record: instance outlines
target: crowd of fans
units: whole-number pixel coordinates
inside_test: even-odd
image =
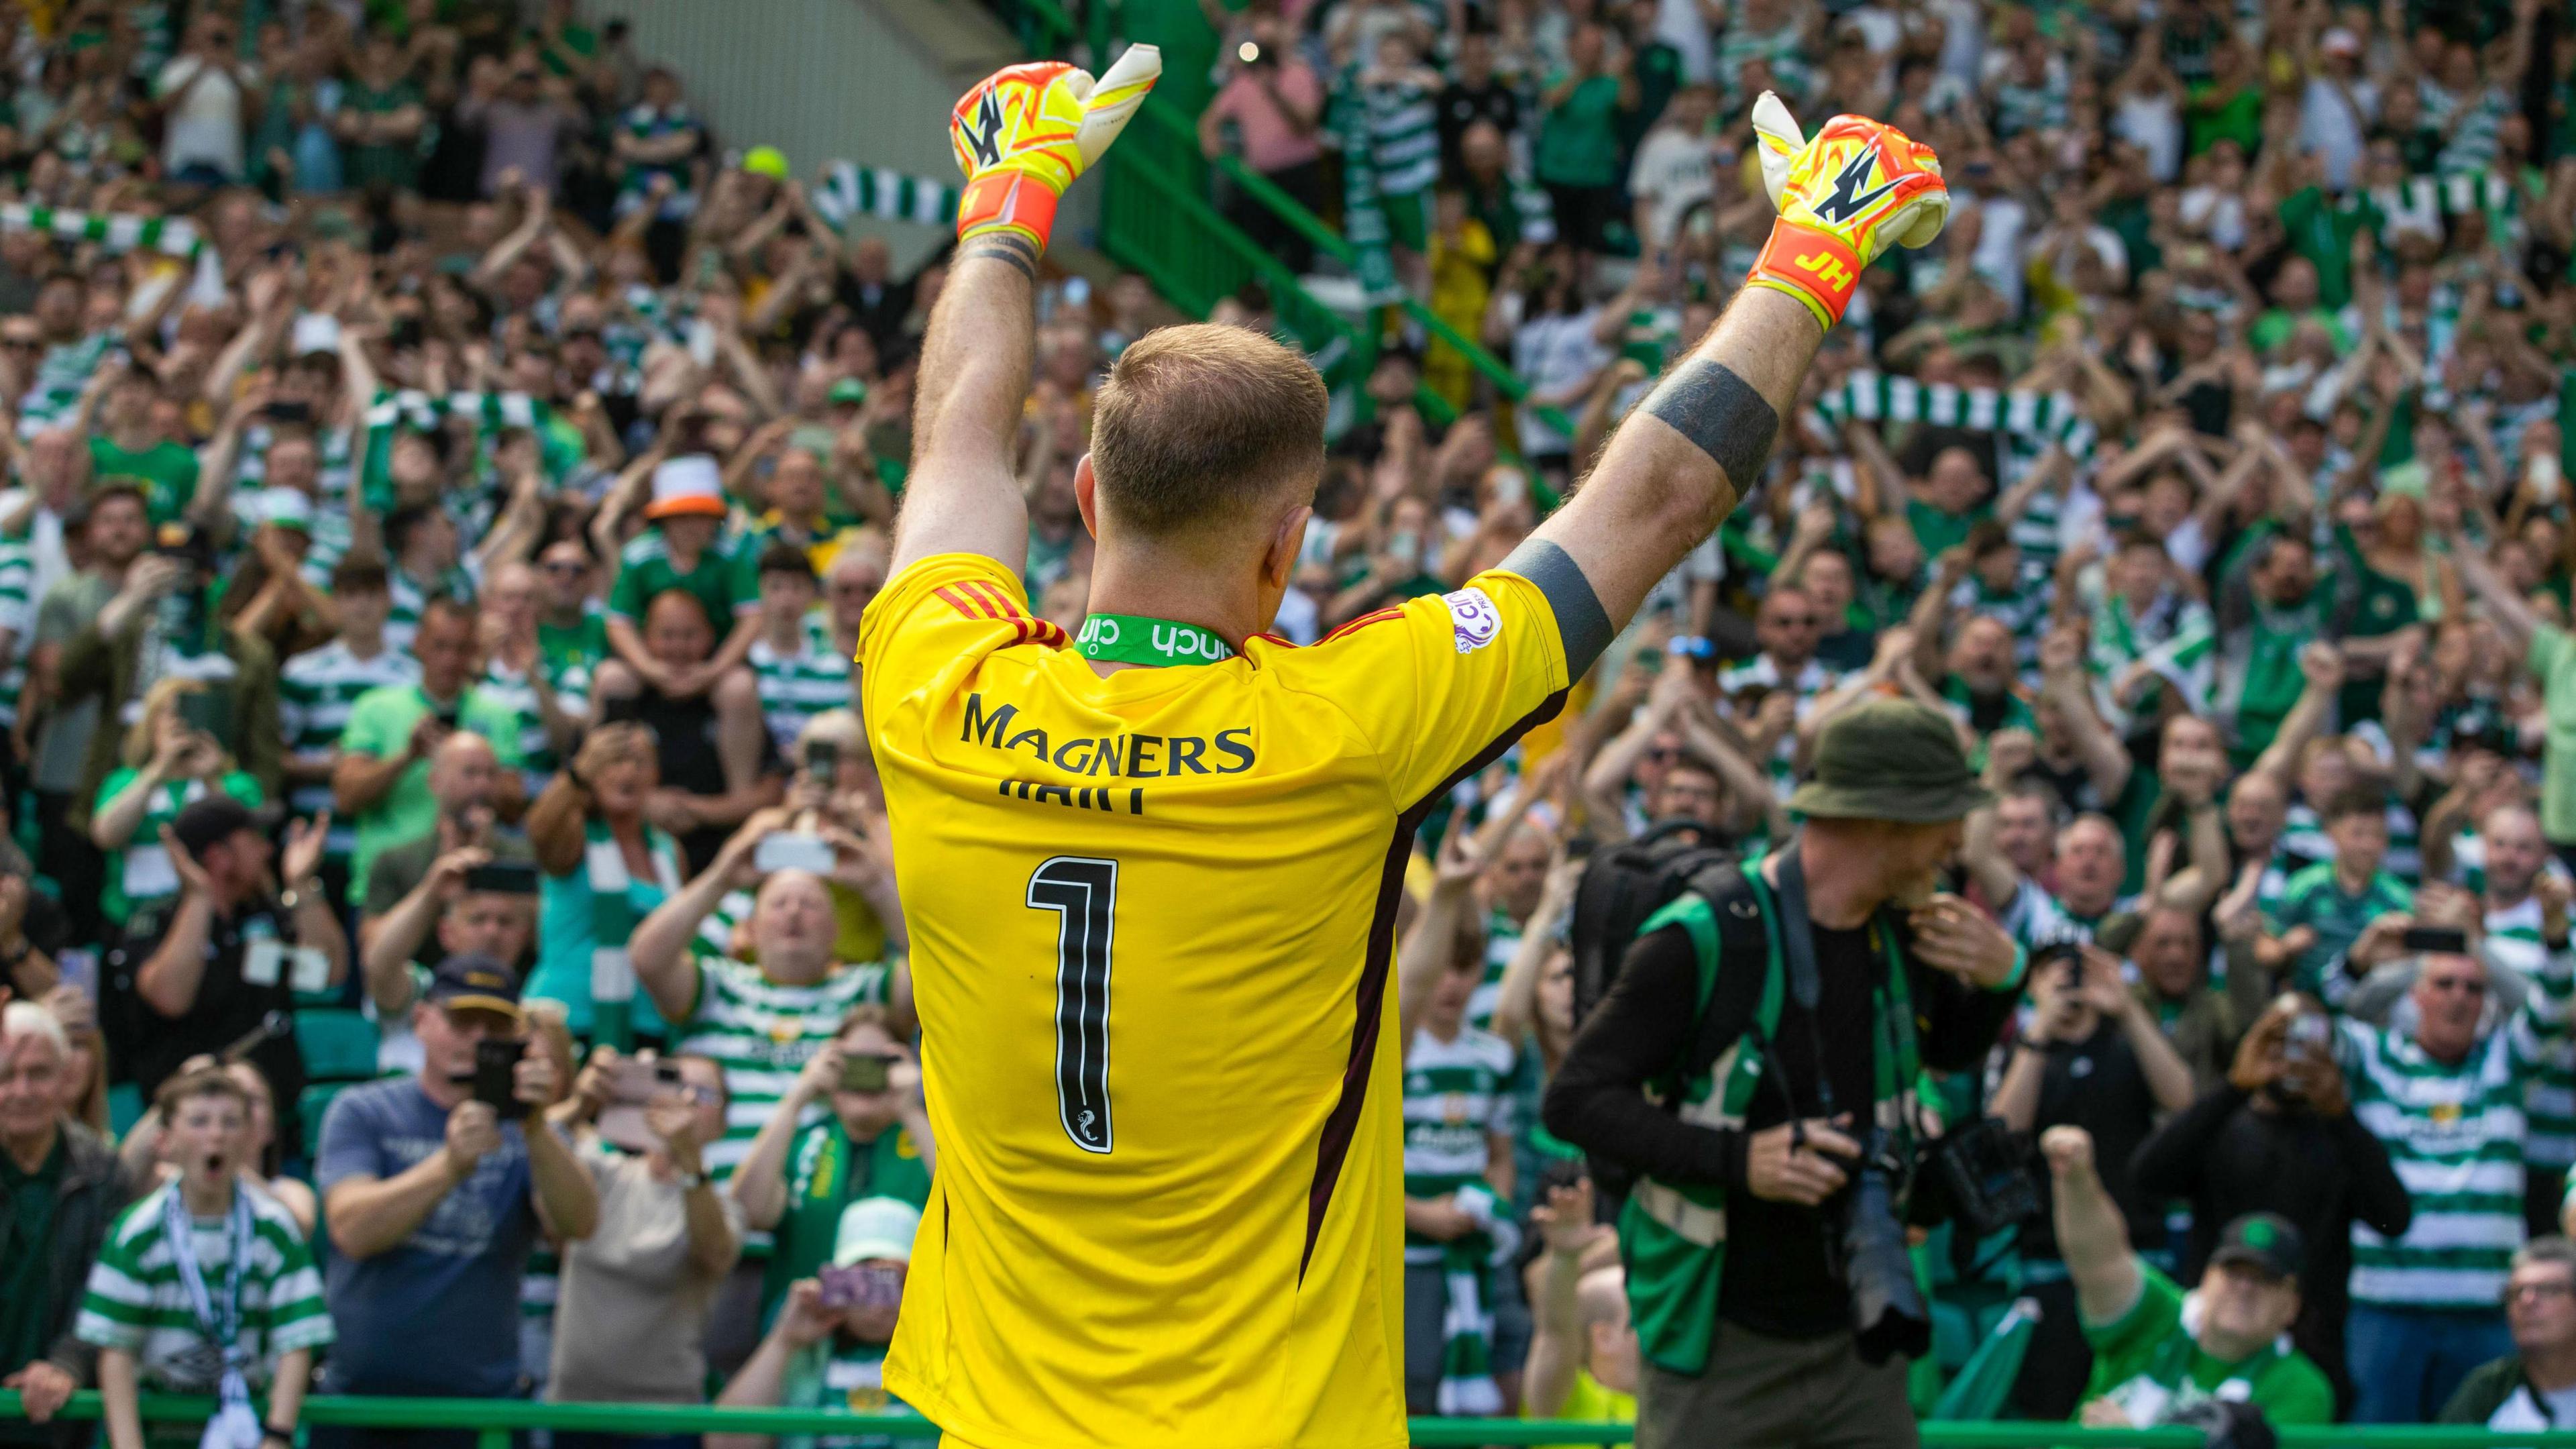
[[[2576,540],[2564,484],[2576,392],[2576,27],[2566,4],[1697,0],[1210,0],[1221,62],[1200,137],[1337,221],[1379,214],[1395,277],[1531,384],[1511,407],[1450,348],[1390,340],[1347,403],[1281,633],[1298,641],[1501,561],[1732,292],[1768,224],[1745,113],[1770,88],[1807,116],[1878,114],[1939,149],[1955,202],[1944,238],[1870,270],[1763,482],[1550,722],[1441,805],[1413,862],[1399,958],[1435,984],[1405,1024],[1407,1381],[1417,1412],[1620,1417],[1637,1361],[1605,1199],[1536,1106],[1575,1029],[1568,926],[1585,860],[1658,830],[1752,853],[1792,828],[1781,803],[1835,712],[1887,692],[1946,709],[2001,798],[1970,821],[1960,880],[2030,951],[2030,999],[1988,1069],[1926,1083],[1951,1121],[1997,1116],[2025,1143],[2041,1209],[1987,1242],[1938,1227],[1916,1247],[1940,1326],[1920,1405],[1991,1336],[2028,1338],[1990,1413],[2140,1425],[2211,1394],[2297,1421],[2576,1423],[2576,1253],[2559,1234],[2576,1129],[2566,938],[2576,835]],[[885,819],[852,689],[859,616],[881,586],[907,456],[912,355],[943,274],[836,231],[772,152],[726,152],[615,24],[565,1],[18,3],[0,3],[7,213],[0,213],[0,715],[12,850],[0,885],[0,1379],[42,1420],[77,1386],[107,1389],[115,1449],[139,1449],[136,1389],[220,1393],[236,1449],[292,1432],[304,1391],[888,1409],[877,1375],[933,1169]],[[1070,634],[1084,617],[1089,549],[1072,488],[1102,370],[1169,310],[1129,277],[1050,280],[1024,450],[1030,602]],[[1228,194],[1227,212],[1294,265],[1313,258],[1258,196]],[[1274,325],[1257,292],[1219,319]]]

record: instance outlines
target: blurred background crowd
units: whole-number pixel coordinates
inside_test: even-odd
[[[1889,692],[1946,710],[2001,800],[1971,820],[1959,883],[2030,951],[2030,999],[1988,1068],[1925,1083],[1950,1119],[2001,1118],[2041,1191],[2023,1222],[1983,1238],[1935,1227],[1915,1246],[1940,1331],[1915,1380],[1924,1414],[2152,1423],[2179,1379],[2298,1421],[2576,1423],[2576,1254],[2560,1236],[2576,1109],[2561,957],[2576,836],[2576,541],[2566,485],[2576,374],[2576,12],[2562,1],[2116,0],[1201,0],[1217,58],[1195,126],[1219,214],[1280,268],[1209,312],[1305,342],[1336,393],[1329,469],[1278,632],[1299,642],[1499,563],[1732,293],[1769,227],[1746,112],[1769,89],[1809,121],[1865,112],[1935,146],[1955,202],[1942,239],[1872,267],[1760,482],[1548,724],[1435,810],[1413,863],[1401,951],[1443,982],[1407,1052],[1408,1385],[1417,1411],[1618,1417],[1637,1368],[1606,1203],[1537,1105],[1571,1037],[1586,878],[1775,841],[1825,720]],[[851,662],[903,491],[914,354],[944,263],[902,268],[845,174],[800,181],[776,149],[718,131],[612,13],[577,0],[8,0],[0,29],[0,766],[12,841],[0,885],[0,1376],[37,1411],[76,1387],[510,1396],[888,1408],[876,1376],[936,1154],[922,1109],[900,910]],[[1127,342],[1186,313],[1142,275],[1060,248],[1023,440],[1030,604],[1071,633],[1084,619],[1089,547],[1072,494],[1095,386]],[[2106,1195],[2166,1317],[2092,1322]],[[2237,1278],[2278,1364],[2180,1343]],[[201,1313],[208,1267],[229,1264],[242,1310]],[[1356,350],[1281,322],[1326,307]]]

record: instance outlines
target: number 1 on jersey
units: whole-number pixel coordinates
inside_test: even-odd
[[[1109,859],[1059,856],[1043,861],[1028,880],[1026,906],[1059,913],[1056,991],[1056,1072],[1060,1118],[1072,1142],[1087,1153],[1106,1154],[1112,1150],[1112,1127],[1107,1086],[1109,989],[1118,862]]]

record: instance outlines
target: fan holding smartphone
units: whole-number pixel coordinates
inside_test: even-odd
[[[703,1149],[723,1135],[727,1099],[721,1068],[702,1056],[623,1055],[603,1046],[593,1052],[568,1099],[548,1111],[551,1122],[575,1136],[575,1154],[597,1186],[602,1207],[597,1231],[565,1248],[549,1382],[550,1392],[564,1399],[636,1403],[669,1397],[672,1385],[703,1383],[706,1368],[702,1337],[711,1299],[740,1254],[741,1210],[711,1180]]]

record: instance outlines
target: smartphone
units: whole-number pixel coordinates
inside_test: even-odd
[[[662,1059],[646,1060],[629,1058],[618,1061],[612,1074],[609,1103],[601,1110],[596,1125],[601,1139],[626,1150],[640,1152],[653,1147],[655,1140],[646,1119],[646,1109],[657,1091],[680,1084],[681,1074],[677,1062]]]
[[[312,405],[308,401],[296,399],[271,402],[264,410],[264,415],[269,421],[277,423],[309,425],[313,419]]]
[[[442,727],[451,730],[458,728],[461,720],[461,700],[437,707],[433,711],[433,716]]]
[[[905,1274],[904,1267],[892,1264],[862,1264],[846,1267],[824,1265],[816,1271],[822,1306],[837,1309],[857,1307],[894,1307],[900,1305]]]
[[[2456,927],[2428,926],[2411,926],[2404,931],[2401,938],[2401,948],[2408,953],[2463,955],[2468,953],[2467,935],[2463,929]]]
[[[864,1053],[844,1056],[839,1084],[842,1090],[857,1092],[881,1092],[887,1090],[890,1080],[890,1067],[898,1058],[882,1053]]]
[[[528,1114],[530,1106],[515,1097],[515,1068],[524,1055],[527,1045],[525,1039],[513,1038],[501,1039],[487,1038],[476,1043],[475,1066],[470,1078],[472,1099],[492,1106],[502,1121],[524,1119]]]
[[[465,874],[464,887],[467,892],[533,896],[538,893],[537,873],[533,863],[517,861],[494,861],[469,869]]]
[[[807,742],[804,748],[804,759],[807,770],[818,779],[828,783],[836,778],[839,754],[837,741],[818,737]]]
[[[831,844],[818,836],[793,832],[778,832],[765,837],[755,849],[754,864],[762,873],[793,869],[827,875],[835,866],[836,856]]]
[[[232,697],[227,689],[201,688],[180,694],[177,703],[178,714],[183,724],[212,738],[227,754],[235,751],[237,736]]]
[[[2284,1041],[2284,1059],[2291,1062],[2304,1062],[2324,1059],[2327,1053],[2333,1027],[2327,1018],[2321,1014],[2307,1013],[2293,1018]]]

